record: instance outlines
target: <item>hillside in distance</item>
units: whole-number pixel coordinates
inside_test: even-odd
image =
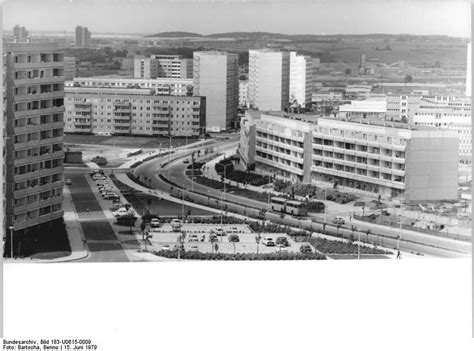
[[[202,35],[197,33],[180,31],[172,31],[170,32],[163,32],[155,34],[144,36],[147,37],[153,37],[170,38],[174,38],[193,37],[202,37]]]

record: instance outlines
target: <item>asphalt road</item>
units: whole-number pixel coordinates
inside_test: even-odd
[[[146,177],[148,184],[159,190],[170,193],[171,189],[170,185],[158,177],[159,172],[178,185],[198,193],[207,194],[203,196],[187,193],[185,194],[205,205],[218,202],[222,195],[221,191],[203,186],[197,183],[191,184],[190,180],[184,174],[187,165],[180,160],[170,163],[166,169],[161,169],[160,164],[169,159],[154,159],[143,164],[136,168],[135,175]],[[437,237],[420,233],[404,231],[398,247],[403,251],[438,257],[468,257],[471,253],[471,247],[470,243]],[[395,228],[381,228],[360,222],[354,225],[359,229],[366,232],[370,227],[372,233],[368,237],[363,233],[362,239],[368,238],[370,242],[392,248],[397,247],[397,239],[400,232]],[[266,209],[268,204],[230,194],[226,194],[225,199],[241,205],[227,203],[229,210],[246,208],[247,213],[255,213],[256,209]],[[266,218],[273,221],[309,229],[310,225],[308,220],[295,218],[287,215],[282,220],[278,214],[270,212],[266,214]],[[351,236],[351,230],[342,228],[338,229],[328,225],[326,231],[332,233],[341,233],[346,237]],[[214,145],[218,149],[232,148],[235,140],[231,139]],[[322,232],[322,226],[316,223],[311,225],[312,230]],[[177,195],[178,190],[174,187],[173,194]],[[208,195],[212,199],[207,199]]]
[[[66,177],[72,180],[72,185],[70,185],[71,195],[87,245],[90,255],[85,261],[92,262],[127,262],[129,261],[110,223],[105,216],[99,203],[88,183],[86,179],[87,175],[79,173],[71,173],[66,170]]]

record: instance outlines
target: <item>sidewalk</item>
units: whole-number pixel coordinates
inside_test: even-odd
[[[11,263],[55,263],[79,261],[88,257],[89,253],[86,248],[81,226],[78,219],[72,203],[71,194],[68,186],[65,186],[63,192],[64,199],[63,204],[64,215],[63,216],[66,228],[69,243],[71,250],[71,254],[67,256],[53,259],[43,259],[27,258],[19,259],[21,258],[14,259],[4,258],[4,262]]]

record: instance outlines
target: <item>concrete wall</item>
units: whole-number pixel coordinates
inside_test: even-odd
[[[457,186],[458,178],[458,159],[459,139],[455,132],[451,131],[424,131],[413,135],[407,144],[406,161],[406,172],[405,195],[406,201],[415,201],[456,200],[458,196]]]

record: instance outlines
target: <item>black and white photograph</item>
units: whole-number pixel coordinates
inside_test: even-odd
[[[419,325],[421,335],[457,330],[468,341],[473,336],[471,288],[472,221],[471,2],[466,0],[313,0],[188,0],[5,0],[0,2],[2,121],[3,125],[2,200],[0,205],[3,237],[4,311],[13,316],[11,329],[4,317],[4,350],[118,350],[121,333],[134,333],[142,328],[125,329],[121,324],[152,323],[166,324],[166,315],[175,315],[169,323],[182,331],[164,344],[163,350],[212,349],[298,349],[319,347],[309,323],[318,317],[323,298],[327,300],[315,325],[324,326],[323,317],[332,322],[327,327],[333,339],[362,327],[351,322],[367,309],[369,330],[389,321],[392,332],[429,315],[422,296],[432,299],[442,313],[434,328]],[[44,333],[43,314],[65,329],[70,320],[56,321],[52,310],[66,312],[75,325],[94,323],[112,330],[114,348],[87,329]],[[160,333],[121,347],[128,350],[157,350],[167,331],[160,329]],[[253,315],[281,327],[255,327],[247,336],[238,329]],[[228,319],[235,323],[214,344],[212,328],[224,329]],[[117,304],[126,314],[112,312],[103,323],[105,305]],[[17,329],[20,325],[32,327],[42,323],[33,338]],[[19,310],[41,319],[22,322]],[[339,294],[348,299],[354,289],[353,300],[337,304]],[[70,308],[88,313],[86,318],[66,311]],[[348,344],[340,348],[365,349],[362,344]],[[25,290],[8,278],[32,285]],[[39,293],[54,305],[50,311]],[[247,315],[237,323],[233,315]],[[191,334],[197,342],[186,344]],[[444,294],[433,283],[448,289]],[[177,324],[176,313],[186,324]],[[208,316],[201,322],[196,313]],[[360,283],[347,283],[360,276]],[[332,323],[342,323],[339,331]]]

